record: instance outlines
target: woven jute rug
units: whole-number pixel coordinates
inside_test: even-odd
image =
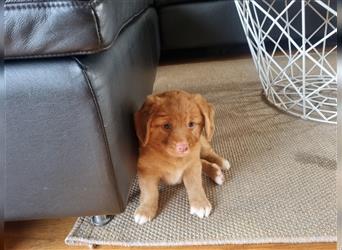
[[[102,227],[95,227],[91,225],[89,217],[79,218],[66,239],[66,244],[140,246],[155,246],[220,244],[327,242],[336,241],[336,210],[335,187],[336,159],[336,126],[301,120],[278,110],[267,103],[262,96],[262,91],[253,65],[250,59],[204,62],[163,66],[159,67],[155,87],[156,92],[172,89],[180,89],[203,94],[216,108],[216,133],[213,140],[213,148],[230,161],[232,166],[230,170],[225,172],[226,181],[222,186],[218,186],[204,176],[203,183],[208,197],[214,208],[211,215],[207,218],[201,219],[191,215],[185,190],[182,184],[175,186],[160,186],[160,207],[158,215],[152,222],[140,226],[134,222],[133,215],[138,205],[139,191],[136,181],[133,185],[126,212],[116,216],[110,223]]]

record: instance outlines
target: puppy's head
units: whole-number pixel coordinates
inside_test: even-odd
[[[142,147],[151,146],[172,156],[177,157],[183,157],[190,153],[199,141],[204,128],[206,136],[210,142],[214,131],[214,111],[211,105],[199,94],[192,94],[182,91],[169,91],[156,95],[152,95],[148,96],[145,102],[139,111],[135,115],[135,124],[136,132]]]

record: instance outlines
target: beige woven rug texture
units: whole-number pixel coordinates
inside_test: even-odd
[[[89,217],[79,218],[66,240],[67,244],[86,244],[136,246],[155,246],[178,245],[265,243],[330,242],[336,240],[336,210],[335,187],[336,159],[336,126],[301,120],[278,110],[267,103],[263,98],[261,86],[251,59],[228,60],[159,66],[155,87],[155,92],[173,89],[182,89],[203,94],[216,108],[216,133],[213,140],[213,148],[231,162],[232,168],[225,172],[226,181],[222,186],[218,186],[204,176],[203,184],[208,197],[214,208],[211,215],[203,220],[189,214],[188,201],[183,184],[170,187],[160,186],[160,207],[158,216],[151,223],[140,225],[134,224],[133,215],[138,205],[139,190],[135,181],[126,211],[122,214],[118,215],[105,227],[95,227],[91,225]]]

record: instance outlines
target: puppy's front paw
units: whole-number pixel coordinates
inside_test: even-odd
[[[206,217],[208,217],[211,211],[212,207],[208,200],[202,200],[204,201],[199,201],[193,202],[191,203],[190,214],[195,215],[201,218]]]
[[[143,224],[147,222],[152,220],[155,217],[156,213],[155,209],[148,207],[144,207],[140,206],[136,211],[134,217],[135,222],[139,224]]]

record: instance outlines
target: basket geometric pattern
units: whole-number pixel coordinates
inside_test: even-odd
[[[336,123],[337,117],[337,93],[336,60],[337,11],[330,0],[307,0],[303,1],[289,0],[235,0],[235,5],[237,9],[262,86],[266,97],[275,106],[301,118],[330,123]],[[307,15],[308,13],[320,20],[317,25],[308,29],[308,23],[312,24]]]

